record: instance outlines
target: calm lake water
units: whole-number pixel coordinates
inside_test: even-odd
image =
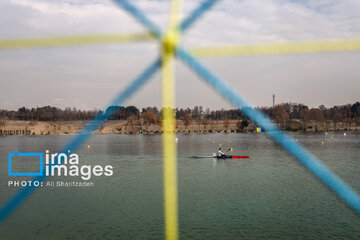
[[[264,134],[246,133],[242,134],[208,134],[178,135],[179,233],[181,239],[355,239],[360,239],[360,216],[348,207],[309,173],[294,159]],[[83,148],[77,151],[80,157],[80,164],[93,165],[112,165],[114,170],[113,177],[93,176],[91,180],[95,186],[86,188],[72,187],[41,187],[0,226],[0,239],[164,239],[163,228],[162,152],[160,135],[94,135]],[[360,134],[348,132],[346,136],[341,132],[324,134],[294,133],[293,136],[360,193]],[[7,153],[16,150],[20,152],[56,152],[73,136],[10,136],[0,138],[0,204],[4,204],[19,188],[7,186],[9,180],[24,180],[30,177],[9,177],[7,171]],[[195,155],[211,155],[218,147],[220,143],[225,148],[233,147],[233,154],[249,155],[251,159],[217,161],[212,159],[193,159],[188,156]],[[49,177],[48,181],[82,181],[79,177],[67,177]]]

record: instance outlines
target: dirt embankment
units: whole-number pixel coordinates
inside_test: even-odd
[[[74,134],[79,134],[86,123],[86,121],[56,121],[52,122],[38,121],[23,121],[5,120],[0,126],[0,136],[13,135],[51,135]],[[183,121],[178,120],[176,124],[176,131],[180,133],[201,133],[224,132],[252,132],[257,130],[257,127],[251,123],[247,126],[242,126],[241,121],[237,120],[230,120],[226,123],[224,120],[212,121],[209,120],[206,124],[194,121],[186,127]],[[133,123],[123,120],[109,120],[94,132],[97,134],[135,134],[142,133],[146,134],[161,133],[162,129],[160,125],[149,124],[144,124],[139,121]],[[333,123],[317,123],[311,122],[304,124],[297,120],[293,120],[286,126],[286,130],[295,131],[299,130],[308,131],[323,131],[346,130],[359,131],[360,127],[343,123],[331,124]]]
[[[0,127],[0,135],[50,135],[73,134],[79,134],[87,122],[85,121],[55,121],[51,122],[41,121],[24,121],[6,120]],[[97,134],[132,134],[145,133],[143,134],[161,133],[162,129],[160,124],[143,124],[139,121],[135,123],[123,120],[109,120],[94,132]],[[210,121],[206,125],[194,122],[186,127],[182,121],[178,121],[176,125],[177,132],[190,133],[199,133],[222,132],[232,132],[239,131],[237,124],[238,121],[230,120],[227,127],[224,126],[224,121]],[[248,131],[254,131],[255,127],[250,124],[245,130]]]

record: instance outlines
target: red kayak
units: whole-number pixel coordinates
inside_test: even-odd
[[[225,158],[233,159],[248,158],[250,157],[248,156],[237,156],[229,155],[225,155],[223,156],[216,156],[217,158],[224,159],[222,158],[226,159]]]
[[[249,158],[249,156],[231,156],[231,158],[234,158],[232,159],[237,158]]]

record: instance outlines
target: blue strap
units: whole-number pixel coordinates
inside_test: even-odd
[[[197,20],[208,10],[216,3],[220,1],[218,0],[205,0],[181,23],[180,30],[184,32],[185,31]]]
[[[294,140],[294,138],[283,132],[276,126],[272,122],[266,115],[252,107],[247,100],[238,93],[224,81],[214,74],[182,48],[178,48],[178,57],[180,58],[192,69],[223,96],[237,107],[242,109],[242,111],[258,125],[265,129],[267,134],[270,136],[297,159],[311,172],[317,177],[327,186],[341,197],[347,204],[353,208],[360,214],[360,196],[347,184],[316,157]]]
[[[130,97],[149,81],[156,71],[160,68],[162,60],[158,59],[153,63],[141,74],[123,91],[115,97],[109,106],[115,106],[123,104],[125,100],[126,100]],[[116,112],[112,111],[107,111],[103,114],[100,114],[92,121],[83,128],[82,132],[74,137],[67,145],[63,147],[60,153],[67,153],[69,149],[71,152],[75,152],[92,134],[92,132],[102,125],[111,116]],[[28,186],[22,188],[0,208],[0,224],[8,217],[10,213],[14,211],[21,203],[25,201],[30,194],[34,192],[37,188],[31,184],[31,186],[27,185]],[[48,177],[44,175],[42,176],[38,176],[31,179],[33,181],[38,181],[40,182],[45,180]]]

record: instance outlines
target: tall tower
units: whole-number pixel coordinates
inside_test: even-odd
[[[275,94],[272,95],[273,99],[273,109],[275,105]]]

